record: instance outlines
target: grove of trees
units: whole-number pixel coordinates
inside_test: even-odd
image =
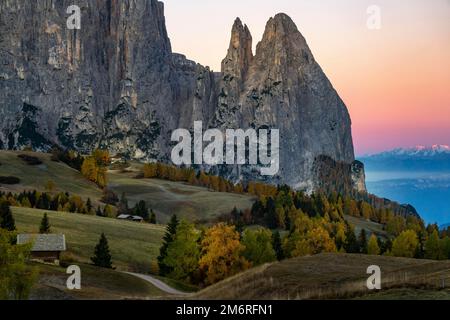
[[[81,168],[81,172],[84,177],[91,181],[95,183],[101,188],[105,188],[107,185],[107,171],[111,161],[109,153],[107,150],[103,150],[97,149],[88,157],[84,158]]]
[[[0,300],[23,300],[28,299],[32,288],[37,279],[38,272],[36,268],[27,265],[26,263],[30,256],[31,245],[19,245],[15,244],[16,234],[0,227]]]

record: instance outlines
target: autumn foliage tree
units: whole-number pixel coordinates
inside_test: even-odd
[[[367,253],[370,255],[379,255],[380,253],[380,248],[379,246],[377,237],[374,235],[376,234],[372,234],[368,242],[367,249]]]
[[[442,254],[441,245],[441,241],[438,234],[437,230],[434,230],[425,243],[425,257],[426,259],[430,259],[439,260],[443,258]]]
[[[96,149],[89,157],[85,158],[81,167],[81,171],[82,175],[102,188],[106,187],[107,183],[107,169],[111,162],[110,156],[108,150],[104,150]]]
[[[207,230],[201,245],[202,245],[202,256],[199,262],[200,269],[206,274],[205,284],[213,284],[249,268],[250,264],[242,255],[245,248],[240,241],[240,235],[236,231],[234,226],[228,226],[223,224],[219,224]]]
[[[399,257],[413,258],[416,252],[419,243],[417,235],[413,230],[408,230],[401,233],[393,242],[391,254],[394,256]]]
[[[329,253],[337,251],[335,243],[328,232],[322,227],[317,227],[308,231],[306,235],[306,238],[309,244],[309,247],[311,251],[311,254],[316,254],[324,252],[328,252]]]

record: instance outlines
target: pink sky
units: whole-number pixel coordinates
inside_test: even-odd
[[[355,147],[358,155],[400,147],[409,147],[417,145],[450,144],[450,0],[298,0],[229,0],[225,1],[203,0],[164,0],[169,34],[174,51],[186,54],[190,58],[217,71],[228,47],[231,28],[234,19],[238,16],[248,25],[252,33],[255,45],[261,39],[266,21],[280,11],[290,15],[308,42],[316,58],[347,105],[352,116]],[[368,30],[366,23],[368,16],[366,10],[371,5],[378,5],[381,10],[381,30]]]

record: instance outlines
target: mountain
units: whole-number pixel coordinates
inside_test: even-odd
[[[320,67],[303,37],[292,20],[286,14],[279,14],[269,20],[262,40],[253,54],[251,32],[238,18],[234,23],[229,47],[220,72],[215,72],[172,51],[165,24],[164,4],[155,0],[135,0],[79,1],[82,14],[81,30],[66,29],[67,9],[74,2],[69,0],[49,1],[8,0],[0,2],[0,115],[3,120],[0,125],[0,148],[19,149],[29,145],[38,151],[46,151],[55,145],[87,153],[98,147],[106,147],[114,154],[122,154],[132,159],[169,161],[172,144],[170,140],[172,131],[179,128],[192,129],[195,121],[202,121],[210,128],[228,129],[267,128],[280,129],[280,170],[278,175],[264,181],[274,183],[286,183],[297,189],[313,190],[321,186],[326,166],[339,169],[344,181],[361,191],[365,190],[364,169],[360,163],[355,163],[351,129],[351,120],[345,105]],[[250,166],[207,168],[235,180],[259,179],[259,174]]]
[[[417,146],[413,148],[399,148],[373,155],[370,157],[376,157],[380,158],[385,157],[385,158],[390,157],[422,157],[420,158],[433,157],[439,155],[446,154],[446,155],[450,154],[450,147],[446,145],[434,145],[430,147],[424,146]]]
[[[366,182],[368,191],[379,196],[389,198],[401,203],[409,203],[414,206],[427,223],[447,223],[450,212],[450,205],[448,201],[450,194],[450,148],[445,145],[436,145],[428,147],[420,146],[413,148],[401,148],[377,154],[362,157],[358,160],[363,162],[365,166]]]
[[[420,146],[413,148],[400,148],[385,152],[361,157],[360,160],[364,163],[367,170],[370,171],[409,171],[432,172],[450,171],[450,147],[446,145],[434,145],[430,147]]]

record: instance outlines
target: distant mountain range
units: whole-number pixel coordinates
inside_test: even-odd
[[[400,148],[376,154],[363,156],[359,158],[365,165],[367,171],[409,171],[432,172],[450,171],[450,146],[446,145],[434,145],[430,147],[420,146],[413,148]]]
[[[450,147],[446,145],[434,145],[429,147],[419,146],[412,148],[402,148],[362,157],[358,159],[364,163],[368,190],[372,193],[403,203],[411,203],[428,223],[438,222],[443,229],[450,219],[450,204],[448,200],[450,196]]]

